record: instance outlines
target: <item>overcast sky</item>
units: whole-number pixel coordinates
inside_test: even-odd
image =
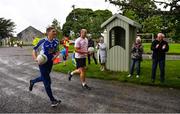
[[[43,32],[44,32],[46,27],[49,26],[55,17],[61,24],[65,23],[66,18],[68,14],[72,11],[72,7],[73,3],[76,7],[77,8],[90,8],[94,10],[101,9],[108,9],[114,13],[118,13],[118,8],[111,4],[110,4],[104,0],[0,0],[0,17],[3,17],[7,19],[12,19],[13,23],[14,21],[16,25],[16,30],[15,28],[16,34],[18,33],[30,25],[38,29]]]

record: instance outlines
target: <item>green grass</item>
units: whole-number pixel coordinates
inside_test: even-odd
[[[88,66],[87,73],[88,74],[86,74],[88,78],[93,78],[107,80],[113,80],[117,81],[122,82],[134,83],[144,85],[152,85],[151,82],[151,68],[152,64],[150,60],[144,60],[141,64],[141,77],[138,79],[134,77],[132,78],[127,78],[128,72],[115,72],[109,71],[101,72],[99,69],[99,65],[95,65],[94,63]],[[171,87],[180,89],[180,69],[179,71],[180,65],[180,60],[176,61],[166,61],[166,80],[164,84],[161,84],[160,82],[159,73],[159,69],[157,69],[157,74],[156,79],[157,77],[155,84],[153,84],[154,86]],[[67,66],[63,66],[63,64],[61,63],[53,66],[54,71],[65,73],[67,74],[68,72],[74,70],[75,68],[72,64],[71,60],[67,61]]]
[[[169,45],[169,49],[168,53],[171,54],[180,54],[180,44],[174,43],[170,43]],[[143,43],[144,48],[144,52],[147,53],[151,53],[150,47],[151,45],[151,43]]]

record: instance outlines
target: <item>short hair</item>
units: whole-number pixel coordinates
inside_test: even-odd
[[[101,36],[99,39],[99,41],[104,41],[104,37]]]
[[[165,35],[163,33],[159,33],[158,32],[157,37],[162,36],[164,39]]]
[[[46,34],[48,34],[52,29],[56,29],[55,28],[51,26],[46,29]]]
[[[137,35],[136,40],[139,40],[141,43],[141,39],[139,35],[138,37]]]
[[[80,33],[83,31],[87,33],[87,30],[85,29],[81,29]]]

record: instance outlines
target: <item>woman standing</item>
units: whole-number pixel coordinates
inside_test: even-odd
[[[136,40],[132,47],[131,52],[131,56],[132,60],[130,70],[130,74],[127,76],[130,77],[133,75],[134,69],[135,64],[136,66],[136,71],[137,73],[136,78],[139,78],[140,72],[140,63],[142,60],[143,47],[141,43],[141,38],[138,36],[136,39]]]
[[[96,47],[98,50],[98,56],[99,62],[101,65],[100,70],[103,71],[105,70],[106,56],[107,55],[106,52],[106,46],[104,42],[104,38],[102,37],[101,37],[99,42],[97,46]]]

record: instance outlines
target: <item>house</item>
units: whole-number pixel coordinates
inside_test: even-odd
[[[28,27],[19,33],[18,32],[17,37],[18,39],[23,41],[25,45],[26,44],[32,44],[33,38],[36,37],[40,38],[44,37],[44,34],[42,32],[31,26]]]

